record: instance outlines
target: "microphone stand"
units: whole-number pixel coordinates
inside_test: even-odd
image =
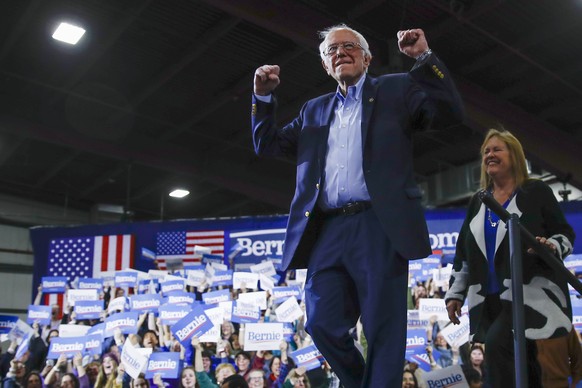
[[[499,204],[487,190],[481,190],[477,193],[481,201],[502,220],[507,224],[509,235],[510,257],[512,283],[511,285],[513,305],[512,313],[513,317],[514,351],[514,357],[516,372],[515,382],[517,387],[524,388],[528,387],[525,345],[525,327],[523,293],[523,279],[521,245],[521,238],[541,257],[543,261],[555,271],[559,276],[563,278],[582,295],[582,284],[547,247],[540,243],[536,239],[520,222],[517,214],[511,214]]]

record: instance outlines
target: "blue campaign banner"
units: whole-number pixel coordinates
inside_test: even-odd
[[[185,347],[190,346],[190,341],[193,336],[199,337],[214,327],[214,326],[210,319],[206,314],[202,306],[196,306],[191,312],[171,327],[171,331],[181,344]]]
[[[223,302],[231,300],[231,295],[229,290],[227,289],[223,289],[225,290],[220,290],[208,292],[202,294],[202,297],[205,304],[216,304],[220,302]]]
[[[165,281],[161,283],[160,283],[162,295],[166,296],[175,292],[183,292],[185,288],[185,279],[172,279],[174,280]]]
[[[16,322],[19,320],[18,316],[6,315],[0,315],[0,334],[6,334],[16,326]]]
[[[51,321],[52,306],[36,305],[29,305],[27,319],[27,323],[31,324],[37,321],[41,325],[50,325]]]
[[[99,319],[104,308],[104,300],[96,300],[92,301],[75,301],[74,311],[76,315],[76,319],[80,320],[89,319]]]
[[[130,307],[130,311],[135,311],[140,313],[149,312],[157,312],[159,307],[162,303],[162,299],[160,295],[156,294],[142,294],[138,295],[132,295],[129,297]]]
[[[162,379],[177,379],[180,375],[181,371],[180,352],[154,352],[149,357],[145,378],[148,379],[152,379],[156,374],[160,375]]]
[[[466,209],[449,209],[445,210],[434,210],[425,212],[429,234],[429,239],[432,251],[434,255],[443,256],[449,255],[454,256],[456,244],[460,230],[466,214]]]
[[[138,280],[138,276],[137,272],[131,271],[120,271],[115,273],[114,281],[116,287],[135,287]]]
[[[184,265],[183,269],[185,274],[188,271],[204,271],[206,267],[206,265],[202,264],[187,264],[189,265]]]
[[[139,313],[137,312],[126,312],[122,313],[118,313],[110,316],[105,319],[105,326],[104,337],[112,337],[116,328],[119,328],[123,334],[136,334],[138,330],[137,323],[138,323]]]
[[[141,250],[141,256],[143,259],[150,260],[152,261],[156,259],[156,255],[155,252],[144,247],[142,247]]]
[[[578,333],[582,332],[582,299],[578,299],[575,295],[571,295],[570,300],[571,298],[572,308],[572,318],[573,316],[572,322]]]
[[[34,333],[30,332],[23,338],[15,353],[14,360],[20,360],[26,353],[29,349],[30,341]]]
[[[196,296],[194,293],[190,293],[183,291],[178,291],[180,292],[175,292],[169,295],[164,299],[165,303],[177,305],[191,305],[197,303]]]
[[[288,286],[286,287],[274,287],[271,292],[273,300],[286,299],[291,296],[295,296],[298,300],[301,300],[301,290],[299,286]]]
[[[426,353],[426,329],[408,329],[407,334],[405,359],[411,362],[417,363],[423,370],[427,371],[431,371],[430,362]]]
[[[283,325],[283,331],[284,339],[288,342],[292,341],[295,333],[295,330],[293,324],[288,322],[284,322]]]
[[[103,322],[93,326],[87,331],[86,335],[88,336],[96,334],[103,338],[105,337],[105,323]]]
[[[101,355],[102,350],[103,336],[102,334],[88,334],[84,337],[85,341],[84,354],[87,355],[93,356],[97,355]]]
[[[261,315],[261,311],[259,307],[249,309],[238,301],[234,301],[232,305],[232,314],[231,321],[241,324],[242,323],[257,323],[260,319]]]
[[[236,246],[237,254],[234,258],[234,270],[239,271],[243,271],[253,265],[258,264],[267,259],[281,259],[283,254],[283,246],[285,235],[285,228],[269,228],[260,230],[254,229],[242,229],[237,231],[233,231],[229,236],[231,241],[232,246]]]
[[[162,324],[171,326],[175,324],[184,317],[190,313],[193,307],[192,305],[179,305],[165,304],[160,306],[158,310],[160,319]]]
[[[51,339],[47,359],[58,359],[61,354],[63,354],[68,358],[72,358],[75,354],[79,352],[83,353],[85,346],[85,337],[71,337],[67,338],[55,337]]]
[[[575,274],[578,275],[582,273],[582,254],[571,254],[564,259],[564,263],[565,267]]]
[[[319,350],[314,345],[310,345],[296,351],[290,353],[289,355],[294,361],[297,367],[303,367],[307,370],[310,370],[318,368],[321,366],[324,359]]]
[[[413,260],[409,261],[409,270],[411,282],[420,281],[425,281],[432,278],[432,271],[439,268],[441,265],[441,257],[438,255],[432,255],[426,258],[418,260]]]
[[[228,270],[224,271],[217,270],[212,277],[212,282],[211,286],[213,287],[220,286],[232,286],[233,284],[233,272],[232,270]]]
[[[212,264],[210,263],[224,264],[228,265],[228,262],[220,255],[207,254],[203,254],[202,256],[202,260],[201,260],[203,264]]]
[[[139,294],[156,293],[159,291],[159,280],[157,279],[142,279],[144,280],[139,280],[137,286],[137,293]]]
[[[48,277],[44,276],[46,277],[42,277],[42,293],[52,293],[61,294],[66,292],[67,281],[68,281],[67,277]]]
[[[103,283],[104,283],[103,279],[99,278],[83,278],[78,280],[78,288],[81,289],[96,289],[99,293],[103,291]]]

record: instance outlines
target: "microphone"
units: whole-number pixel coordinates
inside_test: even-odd
[[[481,201],[503,221],[507,224],[510,217],[510,213],[500,205],[490,193],[485,189],[479,191],[477,195]]]

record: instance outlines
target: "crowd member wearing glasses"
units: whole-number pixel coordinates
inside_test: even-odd
[[[290,157],[297,162],[297,185],[289,216],[282,265],[282,270],[308,267],[305,295],[308,321],[306,327],[316,345],[346,388],[400,386],[402,379],[402,361],[405,349],[408,259],[427,257],[431,252],[421,201],[421,192],[413,177],[412,133],[428,129],[442,129],[462,121],[463,111],[460,97],[446,68],[430,50],[423,31],[418,28],[397,33],[400,51],[418,61],[409,73],[373,77],[367,74],[372,57],[368,42],[360,33],[345,25],[336,25],[322,32],[319,50],[325,72],[338,82],[337,91],[306,101],[296,119],[279,128],[276,118],[277,98],[274,93],[285,71],[275,65],[263,65],[255,70],[252,118],[254,148],[257,155]],[[368,346],[366,363],[349,333],[361,315]]]

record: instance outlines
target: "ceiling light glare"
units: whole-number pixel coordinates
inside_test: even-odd
[[[176,189],[169,193],[169,196],[176,198],[182,198],[188,195],[189,195],[190,192],[188,190],[180,189]]]
[[[55,31],[52,36],[55,39],[73,45],[77,43],[85,33],[85,29],[68,23],[62,22]]]

